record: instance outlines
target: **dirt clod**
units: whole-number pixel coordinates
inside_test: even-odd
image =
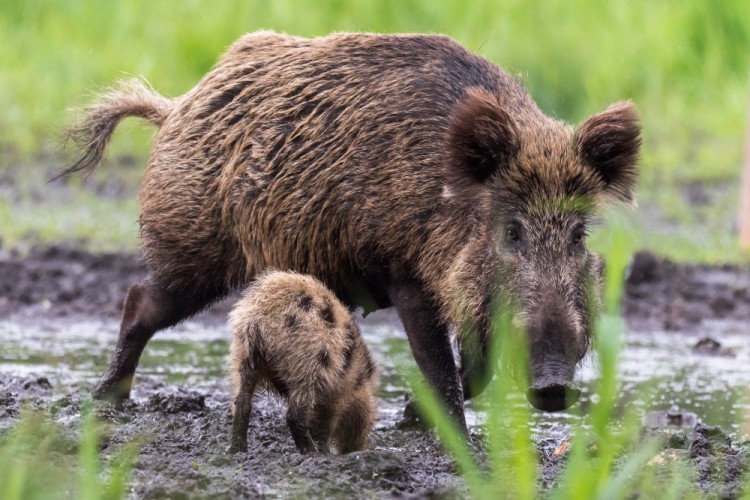
[[[18,403],[12,392],[5,391],[0,393],[0,419],[5,418],[12,417],[16,417],[18,414]]]
[[[697,482],[702,491],[715,494],[722,498],[734,498],[738,496],[742,486],[742,465],[738,451],[732,444],[731,440],[721,428],[697,424],[689,446],[690,456],[694,463],[698,474]]]
[[[646,251],[640,251],[634,256],[628,270],[628,282],[633,285],[657,282],[662,279],[662,261],[653,253]]]
[[[146,411],[167,413],[172,414],[186,412],[198,412],[206,409],[205,400],[205,395],[191,391],[184,394],[173,394],[165,395],[158,393],[151,396],[145,406]]]
[[[731,349],[722,346],[720,342],[710,337],[704,337],[696,342],[692,349],[692,352],[698,354],[718,356],[733,356],[734,354]]]

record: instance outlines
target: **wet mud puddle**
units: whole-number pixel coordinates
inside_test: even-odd
[[[750,346],[744,326],[730,321],[704,322],[701,334],[684,334],[662,331],[641,332],[627,331],[619,362],[619,370],[622,387],[620,397],[623,404],[636,404],[646,411],[675,409],[696,414],[705,424],[718,425],[739,437],[744,431],[741,424],[750,411],[745,391],[750,385]],[[0,319],[0,372],[11,374],[45,376],[64,392],[65,388],[90,387],[102,372],[113,349],[118,325],[116,320],[108,318],[93,319],[82,317],[43,318]],[[154,387],[173,386],[196,391],[226,391],[224,362],[228,349],[228,329],[219,321],[188,321],[174,328],[159,333],[148,345],[139,367],[133,394],[135,400],[146,396]],[[380,312],[360,321],[364,336],[377,360],[381,373],[380,398],[385,405],[381,410],[381,427],[397,424],[400,419],[407,390],[396,365],[408,355],[408,345],[397,318],[392,313]],[[538,411],[533,418],[539,433],[565,433],[564,424],[582,417],[566,412],[547,414]],[[594,360],[587,360],[579,376],[582,386],[581,405],[585,407],[592,397],[592,383],[595,377]],[[469,407],[469,423],[476,425],[483,421],[482,415]],[[149,380],[146,393],[141,394],[139,386],[143,379]],[[721,338],[719,346],[713,343],[715,338]]]

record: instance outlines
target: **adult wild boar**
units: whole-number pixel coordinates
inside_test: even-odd
[[[577,398],[572,383],[575,367],[588,350],[591,310],[596,308],[587,284],[598,282],[599,259],[585,248],[585,233],[590,214],[605,200],[630,201],[635,181],[640,129],[635,109],[629,102],[615,104],[574,128],[544,115],[519,83],[490,62],[471,53],[446,36],[414,35],[337,34],[311,40],[261,31],[241,37],[192,91],[170,100],[137,82],[130,82],[101,97],[72,132],[82,143],[85,155],[66,172],[94,170],[119,120],[136,115],[159,126],[140,192],[142,250],[152,274],[128,292],[115,354],[94,395],[128,397],[139,356],[153,333],[177,323],[246,284],[267,267],[286,269],[317,276],[348,306],[366,303],[398,309],[417,363],[459,422],[463,424],[463,399],[481,390],[488,380],[486,356],[493,304],[499,300],[513,309],[513,323],[525,327],[530,355],[530,400],[538,409],[562,410]],[[455,325],[462,353],[460,372],[451,350],[450,333]]]

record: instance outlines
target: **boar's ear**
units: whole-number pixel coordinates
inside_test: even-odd
[[[502,164],[517,153],[520,146],[518,134],[514,121],[503,108],[497,97],[482,89],[474,88],[468,90],[466,97],[454,107],[450,121],[447,140],[448,165],[447,172],[448,181],[452,187],[468,187],[483,183],[499,170]]]
[[[635,107],[631,102],[620,102],[610,106],[604,111],[591,117],[578,127],[574,139],[576,150],[586,164],[595,170],[606,184],[606,192],[622,201],[633,202],[633,191],[637,178],[637,164],[640,147],[640,123]]]

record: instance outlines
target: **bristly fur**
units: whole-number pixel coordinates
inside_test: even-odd
[[[360,449],[365,445],[377,415],[375,392],[377,373],[370,353],[351,314],[324,285],[312,277],[290,272],[265,272],[246,291],[230,313],[229,324],[232,334],[228,371],[232,390],[234,419],[245,420],[243,425],[236,424],[233,440],[241,449],[246,442],[247,425],[253,396],[257,389],[264,389],[280,395],[289,405],[290,430],[300,451],[309,452],[314,444],[319,451],[328,451],[328,438],[334,441],[339,451],[348,452]],[[324,422],[318,415],[328,415]]]
[[[584,122],[578,130],[544,115],[520,83],[488,61],[468,51],[446,36],[338,34],[312,40],[260,31],[240,38],[193,89],[176,101],[157,97],[151,91],[109,95],[79,130],[86,140],[84,157],[68,171],[94,169],[118,120],[129,114],[144,116],[161,125],[146,169],[140,193],[142,250],[152,272],[147,284],[139,287],[121,327],[121,344],[97,391],[123,387],[123,379],[131,376],[141,350],[156,331],[195,313],[213,300],[243,286],[270,266],[317,276],[348,306],[365,303],[398,308],[419,365],[456,415],[462,413],[461,390],[447,335],[451,324],[485,342],[491,332],[491,302],[501,294],[526,311],[525,317],[546,329],[555,323],[531,316],[530,311],[550,311],[554,318],[571,323],[553,334],[559,340],[567,336],[572,360],[586,344],[589,318],[581,289],[595,267],[585,245],[570,246],[576,233],[583,231],[592,211],[609,199],[632,200],[640,131],[632,104],[618,104]],[[513,222],[526,237],[518,244],[506,242],[506,228]]]

